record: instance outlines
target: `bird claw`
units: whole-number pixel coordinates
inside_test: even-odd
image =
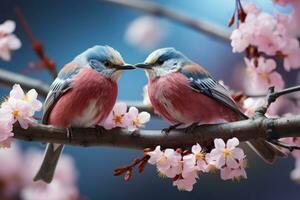
[[[106,131],[105,130],[102,126],[96,125],[95,128],[97,131],[97,137],[100,137],[102,135],[104,135],[102,134]]]
[[[72,132],[72,128],[70,127],[68,128],[66,128],[67,133],[67,137],[69,141],[70,142],[71,142],[73,137]]]
[[[173,130],[174,130],[179,126],[182,124],[174,124],[176,125],[172,125],[167,128],[163,128],[161,132],[166,135],[170,135],[168,134]]]
[[[136,137],[140,136],[140,133],[137,131],[133,131],[131,134],[131,136]]]
[[[198,123],[194,123],[189,126],[185,128],[184,132],[188,134],[190,134],[194,132],[194,130],[198,125]]]

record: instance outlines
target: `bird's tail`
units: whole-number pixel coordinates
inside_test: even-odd
[[[52,181],[58,160],[61,154],[64,145],[59,144],[55,144],[49,143],[46,148],[45,153],[45,155],[41,166],[39,170],[34,178],[34,182],[35,181],[41,180],[47,183],[49,183]]]
[[[285,157],[288,155],[284,152],[278,147],[274,145],[263,139],[254,139],[247,142],[247,143],[253,151],[254,150],[265,162],[269,163],[273,163],[277,156],[278,157]],[[240,118],[243,119],[248,119],[248,117],[242,113],[240,113]]]

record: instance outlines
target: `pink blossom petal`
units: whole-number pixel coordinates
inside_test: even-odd
[[[245,155],[242,149],[240,148],[236,148],[232,150],[232,154],[233,158],[238,159],[236,160],[241,160],[245,158]]]
[[[10,20],[6,20],[3,24],[0,24],[0,33],[2,32],[6,34],[8,34],[12,33],[15,29],[16,25],[14,21]]]
[[[219,158],[219,159],[216,160],[216,166],[219,170],[220,169],[224,166],[226,162],[225,163],[226,160],[224,156],[225,155],[221,155]]]
[[[226,163],[227,167],[234,169],[238,167],[239,167],[239,163],[231,156],[228,156],[226,159]]]
[[[150,117],[151,117],[149,113],[147,112],[142,112],[138,114],[138,118],[141,124],[148,123],[146,122],[150,121]]]
[[[192,146],[192,153],[197,154],[201,152],[202,150],[201,146],[197,143],[197,144]]]
[[[233,149],[237,146],[239,145],[239,140],[235,137],[232,138],[227,141],[227,145],[226,145],[228,149]]]
[[[214,142],[215,148],[218,149],[224,149],[225,147],[225,142],[221,139],[215,139]]]
[[[139,113],[138,109],[135,107],[130,107],[128,113],[129,114],[134,117],[137,117]]]
[[[19,84],[15,84],[13,87],[13,88],[10,92],[10,97],[17,99],[22,99],[24,96],[25,95],[23,90]]]
[[[8,41],[7,44],[8,48],[11,50],[16,50],[20,48],[21,47],[21,43],[20,39],[16,37],[16,36],[12,34],[13,35],[10,35],[6,36]]]
[[[127,110],[127,106],[126,103],[122,102],[117,102],[119,103],[116,103],[113,109],[114,113],[117,114],[125,114]]]

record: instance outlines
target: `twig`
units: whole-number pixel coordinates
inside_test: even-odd
[[[15,10],[17,17],[29,40],[31,44],[32,48],[40,60],[42,65],[50,72],[53,78],[56,78],[57,74],[56,65],[46,54],[44,50],[43,44],[35,38],[25,18],[20,9],[20,8],[17,7]]]
[[[146,154],[141,158],[138,158],[133,161],[130,165],[122,167],[119,167],[114,170],[114,176],[119,176],[125,173],[124,180],[128,182],[131,177],[133,169],[138,165],[138,172],[141,173],[144,171],[146,165],[148,160],[149,160],[150,156]]]
[[[228,29],[212,24],[211,22],[196,20],[192,18],[186,16],[179,13],[166,8],[164,8],[152,2],[143,0],[102,0],[102,2],[105,2],[127,7],[146,12],[156,16],[163,17],[165,17],[176,22],[184,25],[193,29],[197,31],[205,34],[211,37],[222,40],[228,42],[229,40],[230,32]]]
[[[267,110],[271,104],[277,100],[280,96],[296,92],[300,91],[300,86],[296,86],[284,89],[280,91],[275,92],[275,86],[274,88],[273,86],[268,89],[268,92],[266,96],[266,103],[265,105],[261,107],[256,110],[256,114],[260,115],[264,115],[267,111]]]
[[[105,131],[101,135],[96,128],[72,128],[72,138],[65,129],[61,129],[43,125],[31,125],[26,131],[17,125],[14,128],[14,138],[22,140],[43,142],[44,143],[50,142],[54,143],[65,144],[80,146],[113,146],[137,149],[154,148],[155,146],[160,145],[164,148],[180,148],[189,147],[198,142],[200,144],[205,147],[210,146],[215,138],[220,138],[227,140],[232,137],[236,137],[241,141],[246,141],[257,138],[270,139],[268,138],[276,139],[288,137],[300,137],[300,115],[297,115],[275,119],[268,119],[264,117],[259,117],[255,119],[251,119],[223,124],[209,125],[203,125],[195,128],[192,133],[186,134],[184,129],[172,130],[168,135],[162,134],[160,130],[141,130],[133,134],[121,129],[114,129]],[[275,131],[271,132],[268,131],[270,122]]]
[[[280,147],[287,149],[291,152],[295,150],[300,150],[300,147],[298,146],[291,145],[285,144],[277,140],[272,140],[274,141],[269,141],[272,143]]]

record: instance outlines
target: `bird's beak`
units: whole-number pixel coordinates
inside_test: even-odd
[[[153,66],[149,64],[140,63],[138,64],[133,65],[137,68],[148,69],[152,69]]]
[[[122,65],[115,65],[115,68],[118,70],[129,70],[136,69],[134,65],[126,64]]]

